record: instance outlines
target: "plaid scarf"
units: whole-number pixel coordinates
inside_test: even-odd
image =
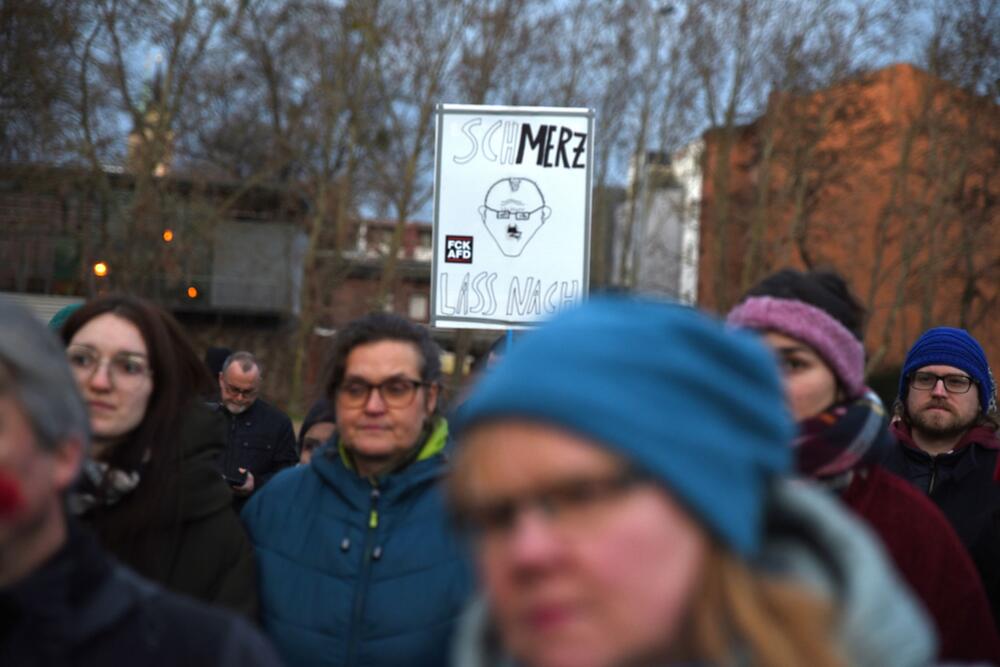
[[[106,463],[89,458],[84,461],[79,479],[67,498],[69,510],[74,516],[80,516],[99,506],[109,506],[117,504],[121,499],[135,490],[142,478],[138,470],[124,470],[111,467]]]
[[[889,418],[879,397],[867,388],[865,393],[857,399],[836,405],[813,417],[799,422],[800,432],[794,443],[797,470],[802,475],[818,479],[827,479],[843,475],[858,468],[870,465],[879,461],[885,448],[891,445],[893,439],[888,430]]]

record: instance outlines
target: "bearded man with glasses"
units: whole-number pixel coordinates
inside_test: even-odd
[[[966,330],[939,326],[927,331],[916,341],[907,354],[901,373],[894,428],[899,444],[889,452],[885,467],[905,478],[930,497],[949,519],[974,560],[991,603],[995,622],[1000,628],[1000,487],[998,461],[1000,442],[998,436],[996,384],[982,347]]]
[[[448,473],[448,424],[438,413],[441,370],[439,351],[426,329],[392,314],[376,313],[351,322],[337,333],[324,387],[337,422],[336,436],[314,452],[310,464],[282,472],[247,504],[242,515],[258,555],[263,626],[289,665],[445,665],[453,626],[472,588],[472,570],[445,509],[441,483]]]

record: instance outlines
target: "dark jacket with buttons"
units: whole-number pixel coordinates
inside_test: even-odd
[[[1000,441],[995,432],[983,427],[972,428],[952,452],[933,456],[919,449],[913,440],[908,427],[900,421],[894,427],[894,432],[900,442],[897,447],[892,448],[883,464],[885,468],[903,477],[929,496],[948,518],[959,538],[968,550],[979,572],[992,608],[996,625],[1000,628],[1000,483],[993,478],[1000,453]]]
[[[442,421],[410,465],[375,482],[357,475],[333,442],[315,453],[310,464],[282,472],[247,504],[242,515],[258,555],[263,626],[287,664],[368,667],[396,665],[438,667],[447,664],[448,647],[457,617],[473,588],[472,572],[462,544],[450,527],[440,483],[448,468],[444,449],[448,427]]]
[[[281,663],[274,650],[249,623],[229,613],[203,605],[187,597],[171,594],[112,560],[86,531],[71,526],[68,540],[54,556],[23,580],[0,590],[0,665],[28,667],[139,665],[146,667],[171,667],[175,665],[217,665],[223,667],[277,667]]]
[[[287,414],[258,398],[245,412],[233,415],[221,403],[216,407],[227,419],[228,440],[221,467],[224,475],[232,478],[241,477],[240,468],[248,469],[253,475],[255,492],[265,485],[277,472],[298,462],[295,437],[291,422]]]

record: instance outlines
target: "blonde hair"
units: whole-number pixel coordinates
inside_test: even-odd
[[[811,667],[840,667],[847,664],[837,648],[834,632],[834,608],[830,603],[800,585],[758,572],[720,546],[713,544],[708,550],[702,576],[689,609],[686,626],[680,634],[679,652],[683,658],[721,665],[735,664],[746,658],[754,667],[778,667],[804,665]]]

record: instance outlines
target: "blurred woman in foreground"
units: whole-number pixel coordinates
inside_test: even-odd
[[[820,490],[781,480],[790,468],[794,427],[783,408],[782,388],[772,356],[758,343],[686,307],[636,300],[594,300],[525,336],[473,392],[455,419],[460,444],[451,490],[455,515],[472,539],[485,591],[484,603],[470,613],[455,652],[455,665],[479,667],[516,663],[534,667],[592,667],[708,664],[901,666],[926,664],[933,654],[933,631],[868,534]]]
[[[177,322],[162,309],[139,299],[122,296],[99,298],[85,304],[68,318],[60,331],[70,365],[89,412],[93,440],[92,459],[86,463],[79,486],[70,498],[71,509],[94,529],[105,548],[135,570],[174,591],[254,616],[257,600],[252,548],[232,507],[232,496],[215,465],[225,440],[224,426],[197,398],[212,382]]]

